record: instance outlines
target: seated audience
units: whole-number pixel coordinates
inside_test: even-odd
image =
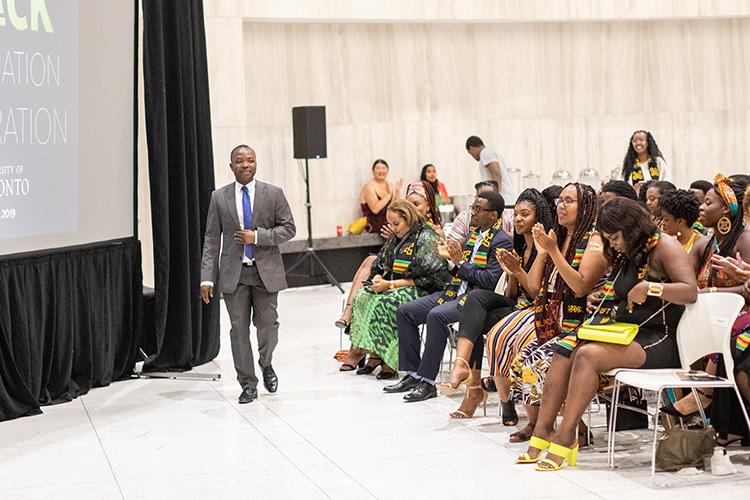
[[[482,288],[477,288],[468,293],[466,302],[460,312],[456,360],[451,373],[450,386],[456,390],[462,382],[467,385],[466,395],[458,410],[450,414],[452,418],[469,418],[473,416],[479,404],[484,398],[479,381],[482,366],[484,347],[484,335],[502,318],[514,310],[520,310],[530,306],[529,292],[524,287],[528,283],[521,283],[511,275],[502,294]],[[523,191],[517,199],[514,209],[514,224],[513,253],[500,249],[495,256],[500,264],[516,272],[521,269],[530,270],[537,253],[531,235],[532,227],[539,222],[548,230],[552,228],[553,219],[546,201],[538,190],[530,188]]]
[[[403,184],[403,180],[399,179],[396,183],[392,183],[387,179],[389,167],[386,161],[382,159],[376,159],[372,166],[372,170],[373,178],[364,185],[361,191],[360,198],[360,204],[363,216],[367,219],[366,231],[372,233],[379,234],[382,227],[387,223],[386,218],[386,209],[391,202],[400,198],[400,190]]]
[[[664,233],[677,238],[688,254],[692,248],[694,243],[703,236],[694,226],[699,214],[700,205],[695,195],[686,190],[679,189],[666,192],[659,200],[659,208],[661,215],[661,228]]]
[[[448,192],[444,184],[437,179],[436,167],[432,164],[428,164],[424,166],[423,165],[420,176],[420,180],[427,182],[431,185],[435,193],[436,201],[438,205],[450,203]]]
[[[743,197],[746,185],[718,174],[715,180],[714,186],[706,194],[704,202],[701,206],[699,218],[703,225],[711,231],[710,235],[702,238],[694,244],[690,255],[694,270],[697,274],[699,293],[724,292],[742,294],[746,294],[745,281],[742,276],[732,275],[714,267],[712,263],[720,257],[739,257],[746,262],[750,260],[750,233],[745,228],[744,222]],[[700,392],[701,404],[705,407],[710,405],[712,424],[723,440],[729,439],[731,434],[747,433],[743,418],[740,426],[734,419],[740,415],[732,392],[729,396],[723,391],[718,391],[720,402],[710,389],[705,389]],[[697,410],[696,399],[692,397],[681,399],[673,405],[668,405],[662,410],[675,416],[687,416]],[[747,305],[735,321],[732,330],[732,336],[735,344],[745,338],[744,333],[750,329]],[[723,370],[717,370],[716,357],[707,362],[706,372],[721,374]]]
[[[424,401],[437,395],[435,382],[449,335],[449,325],[458,321],[460,309],[465,299],[465,294],[476,288],[494,290],[501,273],[499,263],[490,257],[500,248],[511,249],[512,245],[509,236],[501,229],[504,200],[500,194],[491,191],[478,194],[472,206],[472,225],[476,228],[463,246],[452,240],[444,240],[439,247],[439,254],[449,262],[449,269],[453,277],[449,285],[441,292],[434,293],[398,307],[397,317],[399,342],[399,368],[407,373],[399,383],[384,388],[385,392],[393,393],[411,391],[403,398],[408,402]],[[419,329],[420,324],[426,324],[426,334],[424,354],[420,356],[421,343]]]
[[[611,180],[602,187],[600,198],[601,203],[605,203],[617,197],[622,197],[630,199],[634,201],[638,201],[638,197],[634,188],[627,182],[620,180]]]
[[[524,278],[520,271],[519,281],[525,279],[538,293],[533,304],[534,324],[518,331],[512,339],[504,342],[509,346],[506,351],[500,353],[502,357],[493,361],[505,369],[511,381],[510,401],[524,402],[529,422],[525,427],[512,435],[511,442],[527,441],[534,430],[544,382],[554,346],[568,341],[585,317],[586,295],[600,282],[609,265],[602,252],[602,242],[600,236],[593,231],[599,204],[597,196],[592,187],[578,183],[570,183],[562,191],[557,208],[557,224],[554,230],[548,232],[538,224],[533,228],[532,235],[539,254],[528,276]],[[502,322],[497,334],[506,337],[505,331],[516,329],[514,316],[523,312],[510,314]]]
[[[383,246],[372,266],[368,281],[369,285],[360,289],[354,296],[352,303],[352,317],[350,337],[353,344],[370,354],[370,360],[360,373],[370,373],[378,366],[383,365],[377,378],[386,379],[395,375],[398,364],[399,349],[396,322],[396,310],[401,305],[441,289],[450,279],[445,262],[436,252],[439,235],[426,223],[413,204],[405,200],[397,200],[390,204],[387,210],[388,224],[392,234]]]
[[[662,154],[651,133],[647,131],[639,130],[634,132],[630,139],[627,151],[622,164],[622,180],[628,182],[634,186],[641,182],[664,180],[669,180],[666,162],[664,160]]]
[[[641,324],[635,340],[627,346],[593,341],[579,341],[575,331],[556,345],[546,378],[538,420],[527,452],[517,459],[518,463],[538,462],[537,470],[559,470],[566,459],[570,465],[575,465],[579,445],[576,430],[599,385],[599,374],[615,368],[667,368],[680,366],[676,340],[676,327],[686,304],[695,302],[697,295],[696,281],[686,254],[674,239],[662,237],[646,211],[632,200],[616,199],[602,206],[596,228],[604,238],[604,253],[613,267],[605,287],[604,297],[614,297],[603,302],[594,315],[594,321],[605,323],[610,320]],[[555,421],[564,402],[565,408],[562,423],[555,431]],[[550,447],[545,459],[540,460],[540,453]]]

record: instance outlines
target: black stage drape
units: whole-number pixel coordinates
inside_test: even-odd
[[[219,353],[219,300],[214,300],[207,307],[199,300],[200,263],[207,211],[214,180],[206,50],[202,0],[144,0],[142,4],[144,28],[144,65],[146,128],[148,147],[155,268],[154,338],[145,340],[144,346],[153,346],[143,371],[182,371],[211,360]]]
[[[135,238],[62,251],[52,252],[0,261],[0,421],[40,412],[40,405],[69,401],[94,387],[107,385],[114,380],[127,377],[131,373],[139,341],[142,286],[140,244]]]

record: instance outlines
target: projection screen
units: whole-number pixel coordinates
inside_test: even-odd
[[[134,236],[134,113],[135,1],[128,0],[0,0],[0,255],[75,246]]]

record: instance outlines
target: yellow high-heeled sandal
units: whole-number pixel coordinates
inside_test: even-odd
[[[576,466],[579,447],[578,443],[571,449],[555,443],[551,443],[546,457],[539,462],[536,467],[535,471],[558,471],[562,469],[563,463],[567,462],[570,467]],[[563,458],[562,462],[559,465],[549,458],[546,458],[550,455],[555,455]]]
[[[536,457],[531,457],[527,451],[521,456],[516,459],[516,464],[523,464],[536,463],[540,460],[541,454],[550,446],[551,442],[540,438],[536,436],[531,436],[529,443],[529,447],[533,447],[539,449],[539,452]]]
[[[460,361],[464,363],[469,369],[469,373],[467,377],[463,380],[455,387],[448,383],[444,383],[440,384],[439,388],[441,395],[452,395],[458,392],[461,385],[466,385],[467,387],[472,385],[472,376],[471,367],[469,363],[465,359],[460,357],[456,357],[456,361]]]
[[[481,389],[483,393],[482,403],[483,407],[483,413],[486,418],[487,414],[487,405],[488,393],[479,385],[474,386],[467,386],[466,395],[468,396],[468,391],[475,389]],[[473,418],[474,414],[479,406],[478,404],[474,411],[471,415],[464,411],[459,409],[449,414],[450,417],[454,419],[462,419]]]

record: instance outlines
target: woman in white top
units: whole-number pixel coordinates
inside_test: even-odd
[[[622,165],[622,174],[623,180],[635,186],[639,183],[651,180],[669,180],[670,178],[668,174],[667,167],[659,148],[650,132],[641,130],[637,130],[632,134],[627,152]]]

